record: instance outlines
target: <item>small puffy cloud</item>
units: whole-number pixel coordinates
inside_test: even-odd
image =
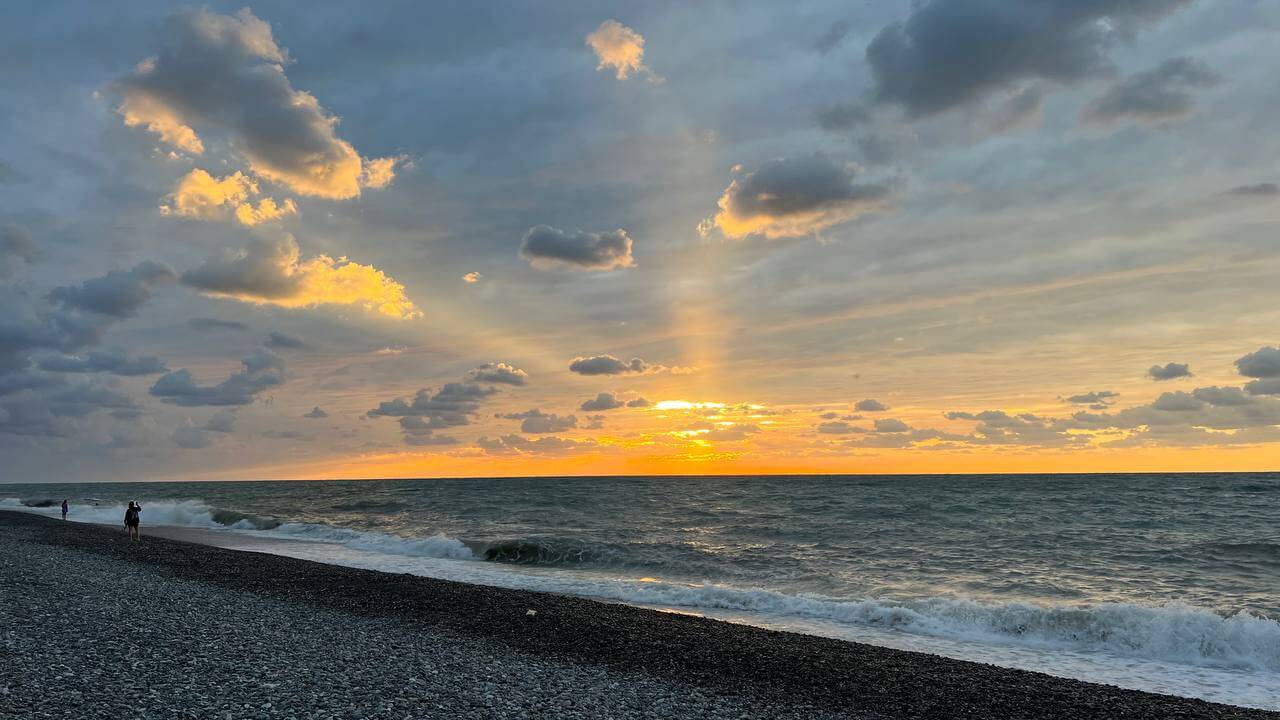
[[[591,412],[606,411],[622,407],[627,404],[619,398],[614,393],[606,392],[601,392],[593,399],[589,399],[582,402],[580,406],[580,410]]]
[[[484,382],[517,386],[526,386],[529,375],[523,370],[503,362],[492,362],[483,364],[469,371],[468,378],[476,382]]]
[[[1090,391],[1090,392],[1069,396],[1065,398],[1066,402],[1074,404],[1093,405],[1105,405],[1112,402],[1120,395],[1112,391]]]
[[[1230,387],[1209,386],[1194,389],[1192,393],[1193,397],[1216,407],[1239,406],[1250,405],[1254,400],[1242,388]]]
[[[827,228],[883,209],[892,190],[885,184],[855,182],[861,168],[853,164],[838,164],[824,155],[816,154],[805,158],[793,159],[781,158],[768,161],[755,170],[733,180],[718,201],[719,212],[701,223],[699,229],[704,236],[716,227],[728,238],[741,238],[751,235],[762,235],[768,238],[797,237],[819,232]]]
[[[1162,381],[1192,376],[1188,364],[1170,362],[1164,365],[1153,365],[1147,371],[1147,377],[1156,381]]]
[[[817,432],[821,434],[839,434],[862,433],[868,432],[865,428],[854,426],[847,422],[838,420],[830,420],[818,424],[816,428]]]
[[[1191,0],[1041,0],[1035,3],[993,2],[986,0],[936,0],[914,3],[908,16],[881,29],[865,50],[874,81],[873,96],[877,102],[900,107],[911,120],[927,118],[971,103],[999,91],[1009,92],[1040,81],[1067,85],[1112,72],[1109,49],[1120,39],[1188,4]]]
[[[243,323],[233,321],[228,321],[214,318],[199,317],[189,319],[187,322],[188,327],[201,332],[222,331],[244,331],[248,330],[248,326]]]
[[[373,266],[359,264],[343,258],[336,259],[324,254],[302,261],[300,247],[291,235],[284,234],[274,238],[257,238],[243,249],[226,251],[182,275],[182,282],[212,296],[229,298],[256,304],[271,304],[289,308],[310,307],[327,304],[358,305],[368,310],[402,319],[416,318],[421,314],[405,294],[404,286]]]
[[[887,405],[875,399],[870,398],[866,398],[855,403],[854,409],[861,412],[881,412],[890,409]]]
[[[1269,346],[1261,348],[1238,359],[1234,363],[1239,373],[1244,376],[1258,379],[1280,377],[1280,348]]]
[[[529,228],[522,241],[520,253],[532,266],[542,269],[558,267],[586,271],[606,271],[637,266],[632,254],[633,241],[623,228],[611,232],[589,233],[578,230],[567,232],[544,224]]]
[[[1205,405],[1205,401],[1191,394],[1181,391],[1162,393],[1150,406],[1154,409],[1169,412],[1191,412],[1199,410]]]
[[[1239,196],[1266,197],[1274,197],[1280,194],[1280,187],[1276,183],[1268,182],[1249,184],[1236,186],[1227,190],[1226,194]]]
[[[1187,57],[1176,57],[1165,61],[1155,68],[1132,75],[1117,82],[1082,110],[1080,118],[1087,123],[1104,124],[1126,121],[1161,123],[1179,119],[1191,114],[1195,105],[1191,90],[1217,85],[1222,77],[1201,61]]]
[[[121,101],[118,109],[128,126],[147,128],[168,144],[190,154],[202,154],[206,148],[199,134],[211,130],[228,137],[230,146],[244,158],[253,174],[281,184],[301,194],[336,199],[359,197],[362,187],[383,187],[394,177],[395,158],[366,159],[336,133],[338,120],[327,112],[312,94],[294,89],[284,71],[289,56],[276,43],[269,25],[244,8],[233,16],[220,15],[205,9],[177,11],[167,23],[165,48],[137,65],[131,73],[114,84]]]
[[[217,412],[210,418],[204,427],[205,430],[227,434],[234,432],[234,428],[237,417],[234,411],[229,409]]]
[[[607,354],[598,356],[584,357],[578,357],[572,360],[569,366],[569,371],[587,376],[628,374],[633,373],[640,374],[660,370],[661,366],[652,365],[639,358],[632,358],[629,362],[625,362],[616,357]]]
[[[326,418],[330,415],[317,405],[312,410],[302,416],[305,418],[312,419],[321,419]]]
[[[543,434],[561,432],[577,427],[577,417],[572,415],[562,416],[543,412],[538,408],[520,413],[501,414],[496,417],[507,419],[517,419],[522,420],[521,431],[527,434]]]
[[[496,393],[496,389],[471,382],[451,382],[444,385],[438,390],[420,389],[412,399],[402,397],[381,403],[367,414],[372,417],[381,416],[403,418],[419,418],[422,424],[421,429],[440,429],[468,425],[484,400]],[[401,420],[402,428],[406,421]],[[411,425],[417,423],[409,420]]]
[[[275,331],[271,331],[265,343],[266,347],[277,349],[311,349],[310,345],[299,338]]]
[[[167,403],[188,407],[197,406],[223,406],[246,405],[252,403],[259,393],[285,383],[285,360],[269,350],[260,349],[242,360],[245,369],[232,375],[226,380],[213,386],[204,386],[197,384],[189,370],[183,369],[165,374],[158,379],[150,390],[150,394]]]
[[[40,358],[37,362],[38,369],[50,372],[85,373],[107,373],[123,376],[141,376],[166,372],[166,366],[155,356],[146,356],[130,359],[124,350],[118,347],[88,352],[86,357],[72,356],[48,356]]]
[[[890,433],[907,432],[911,430],[910,426],[899,419],[878,419],[874,421],[874,428],[876,433]]]
[[[161,207],[162,213],[203,220],[235,220],[244,225],[250,226],[297,213],[297,207],[290,198],[279,204],[271,197],[264,198],[255,206],[249,199],[259,193],[258,184],[239,171],[220,179],[197,167],[182,178],[171,196],[171,204]]]
[[[172,269],[161,263],[146,261],[127,271],[112,271],[101,277],[88,280],[77,286],[66,286],[55,288],[50,294],[50,299],[67,307],[119,318],[132,317],[150,298],[157,286],[175,279],[176,275]]]
[[[496,438],[480,437],[476,445],[487,453],[497,455],[516,455],[520,454],[543,455],[558,455],[570,453],[585,447],[593,447],[597,444],[591,440],[578,441],[557,437],[545,437],[532,440],[513,433]]]
[[[643,397],[637,397],[626,402],[626,406],[629,408],[640,408],[649,407],[652,403],[647,399]]]
[[[462,278],[465,283],[472,284],[478,283],[484,276],[478,272],[467,272]]]
[[[624,80],[637,75],[647,75],[651,81],[660,82],[661,78],[654,74],[644,63],[644,50],[645,40],[639,33],[615,20],[611,19],[602,22],[596,30],[586,36],[585,41],[595,54],[598,60],[597,70],[613,70],[618,80]]]

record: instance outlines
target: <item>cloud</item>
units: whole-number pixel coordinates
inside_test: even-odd
[[[233,321],[228,321],[214,318],[199,317],[188,319],[187,324],[192,329],[203,332],[212,331],[232,330],[237,331],[244,331],[248,330],[248,326],[243,323]]]
[[[580,410],[591,412],[607,411],[628,405],[613,393],[607,392],[601,392],[593,399],[589,399],[582,402],[580,406]]]
[[[1065,401],[1073,404],[1096,405],[1104,405],[1114,401],[1115,398],[1120,397],[1118,393],[1111,391],[1093,391],[1066,397]]]
[[[468,425],[484,400],[498,391],[493,388],[470,382],[451,382],[444,385],[438,390],[420,389],[412,399],[402,397],[381,403],[367,414],[372,417],[379,416],[422,419],[421,429],[440,429]]]
[[[30,233],[26,228],[11,224],[0,226],[0,278],[5,278],[11,276],[23,266],[41,260],[42,254],[36,245]]]
[[[404,293],[404,286],[377,268],[322,254],[304,261],[298,244],[291,235],[283,234],[273,238],[257,238],[241,250],[224,250],[222,254],[183,274],[181,282],[212,296],[228,298],[256,304],[271,304],[289,308],[310,307],[326,304],[355,305],[395,318],[408,319],[422,315]]]
[[[205,430],[227,434],[234,432],[235,422],[237,418],[236,413],[232,410],[228,409],[219,411],[212,415],[204,427]]]
[[[1164,365],[1153,365],[1147,371],[1147,377],[1156,381],[1162,381],[1192,376],[1188,364],[1175,363],[1171,362]]]
[[[483,364],[469,371],[468,378],[473,381],[503,384],[515,386],[526,386],[529,375],[523,370],[503,362]]]
[[[632,254],[633,241],[623,229],[601,233],[587,233],[577,229],[571,233],[545,225],[538,225],[529,229],[522,241],[520,253],[531,265],[540,269],[559,267],[587,271],[606,271],[637,266]]]
[[[281,349],[310,349],[313,347],[299,338],[275,331],[269,333],[265,345],[270,348]]]
[[[875,399],[870,398],[866,398],[855,403],[854,409],[861,412],[881,412],[890,409],[887,405]]]
[[[876,433],[890,433],[907,432],[911,430],[910,426],[898,419],[876,419],[874,422],[874,428]]]
[[[1209,386],[1194,389],[1192,393],[1193,397],[1216,407],[1235,406],[1244,406],[1253,403],[1253,399],[1240,388],[1230,387]]]
[[[1265,346],[1236,360],[1234,364],[1241,375],[1253,378],[1271,378],[1280,377],[1280,348],[1269,346]]]
[[[97,313],[117,318],[126,318],[134,316],[139,308],[149,300],[155,288],[161,284],[172,281],[176,276],[173,270],[164,264],[146,261],[127,271],[112,271],[101,277],[88,280],[77,286],[56,287],[50,294],[50,298],[66,307]]]
[[[268,349],[260,349],[242,360],[245,369],[232,375],[226,380],[213,386],[202,386],[197,384],[189,370],[183,369],[165,374],[158,379],[150,390],[150,394],[167,403],[188,407],[197,406],[230,406],[251,404],[260,392],[283,384],[285,380],[285,360]]]
[[[577,427],[577,417],[572,415],[562,416],[554,414],[544,413],[538,408],[519,413],[500,414],[495,416],[504,419],[522,419],[521,431],[527,434],[542,434],[560,432]]]
[[[477,440],[477,445],[487,453],[497,455],[529,454],[538,455],[557,455],[570,453],[585,447],[593,447],[597,444],[591,440],[578,441],[557,437],[547,437],[531,440],[515,434],[510,434],[495,438],[482,437]]]
[[[733,180],[718,201],[719,210],[716,215],[703,221],[698,229],[704,236],[716,227],[729,238],[741,238],[751,235],[762,235],[768,238],[796,237],[818,232],[827,228],[883,209],[891,192],[887,184],[856,184],[860,168],[852,164],[839,165],[820,153],[805,158],[793,159],[780,158],[768,161],[755,170]]]
[[[611,355],[584,357],[578,357],[572,360],[569,366],[569,371],[587,376],[629,374],[634,373],[640,374],[661,371],[662,366],[652,365],[639,358],[632,358],[629,362],[625,362]]]
[[[395,158],[363,159],[350,143],[336,136],[337,119],[328,113],[311,94],[294,89],[283,70],[290,58],[276,43],[269,25],[245,9],[230,17],[205,10],[181,10],[169,18],[165,48],[137,65],[133,72],[116,82],[114,88],[122,99],[118,109],[127,126],[147,128],[171,146],[197,156],[207,149],[199,134],[210,130],[226,136],[230,146],[244,158],[253,174],[281,184],[301,194],[336,199],[359,197],[362,187],[384,187],[394,175]]]
[[[816,427],[817,432],[821,434],[839,434],[862,433],[868,432],[865,428],[854,426],[847,422],[836,420],[830,420],[830,421],[819,423]]]
[[[1242,196],[1271,197],[1280,195],[1280,187],[1276,183],[1264,182],[1263,183],[1240,185],[1231,188],[1225,192],[1226,194]]]
[[[472,284],[478,283],[484,276],[478,272],[467,272],[462,278],[465,283]]]
[[[183,425],[179,427],[172,433],[171,437],[175,444],[184,449],[199,449],[207,447],[211,444],[209,437],[204,429],[191,424],[189,418]]]
[[[647,399],[643,397],[638,397],[626,402],[626,406],[629,408],[640,408],[649,407],[652,403]]]
[[[312,410],[302,416],[305,418],[312,419],[321,419],[326,418],[330,415],[317,405]]]
[[[271,197],[263,198],[256,206],[248,199],[260,193],[258,184],[238,171],[219,180],[205,171],[197,168],[181,178],[177,187],[171,195],[171,204],[161,206],[161,213],[203,220],[229,221],[233,219],[246,226],[251,226],[297,213],[297,207],[290,198],[279,204]]]
[[[884,27],[865,48],[874,83],[875,101],[900,107],[911,121],[933,116],[972,102],[998,90],[1016,89],[1037,81],[1070,84],[1109,73],[1113,69],[1107,53],[1117,40],[1133,35],[1143,24],[1153,22],[1188,4],[1190,0],[1039,0],[1035,2],[994,2],[990,0],[931,0],[914,4],[907,18]]]
[[[662,78],[653,73],[644,63],[644,50],[645,40],[639,33],[615,20],[610,19],[601,23],[596,30],[586,36],[585,41],[595,54],[598,60],[597,70],[613,69],[618,80],[625,80],[632,76],[641,75],[647,76],[652,82],[661,82]]]
[[[129,360],[125,351],[119,348],[90,351],[86,357],[72,356],[48,356],[40,358],[37,362],[38,369],[50,372],[79,373],[107,373],[123,376],[139,376],[167,372],[165,365],[156,356],[144,356]]]
[[[698,434],[699,439],[708,441],[723,442],[734,442],[746,440],[752,435],[763,432],[759,425],[751,424],[733,423],[728,425],[718,425],[704,433]]]
[[[1154,69],[1132,75],[1115,83],[1081,111],[1081,120],[1093,124],[1108,124],[1126,120],[1147,123],[1167,122],[1188,116],[1194,109],[1193,89],[1210,87],[1221,82],[1221,76],[1201,61],[1186,56],[1167,59]]]
[[[840,46],[844,41],[849,33],[850,27],[849,23],[844,20],[839,20],[831,24],[828,28],[814,43],[814,49],[821,53],[826,53]]]

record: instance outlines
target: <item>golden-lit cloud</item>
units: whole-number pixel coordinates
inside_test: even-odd
[[[472,284],[477,283],[484,277],[481,273],[472,271],[464,274],[462,278],[465,283]]]
[[[171,18],[166,46],[155,56],[139,63],[131,73],[114,84],[122,99],[118,108],[127,126],[143,127],[159,136],[162,142],[191,154],[200,155],[207,149],[197,133],[209,130],[228,137],[230,147],[243,158],[254,175],[283,185],[300,194],[333,199],[358,198],[362,188],[383,188],[394,179],[399,157],[363,158],[349,142],[336,135],[338,119],[326,111],[312,94],[294,88],[283,70],[289,55],[276,44],[271,27],[246,8],[229,17],[204,9],[179,11]]]
[[[204,220],[234,220],[249,226],[295,214],[298,208],[290,198],[278,203],[271,197],[264,198],[254,205],[250,198],[259,193],[259,186],[253,179],[238,171],[220,179],[197,167],[182,178],[171,196],[171,204],[160,207],[163,213]]]
[[[303,261],[297,241],[290,235],[284,234],[274,239],[257,239],[245,248],[224,253],[183,274],[181,282],[212,296],[229,298],[256,304],[270,304],[288,308],[311,307],[322,305],[354,305],[395,318],[408,319],[421,316],[420,312],[406,295],[404,286],[375,267],[323,254]]]
[[[699,232],[705,236],[717,227],[726,237],[741,238],[751,235],[762,235],[768,238],[797,237],[819,232],[832,226],[884,209],[890,190],[886,184],[861,184],[854,182],[861,169],[853,164],[838,164],[823,155],[816,154],[807,158],[770,160],[755,170],[732,180],[717,203],[719,211],[699,225]]]
[[[619,81],[635,75],[647,75],[652,81],[662,81],[644,63],[644,51],[645,39],[639,33],[615,20],[610,19],[602,22],[596,30],[586,36],[586,43],[596,55],[598,60],[597,70],[613,69]]]

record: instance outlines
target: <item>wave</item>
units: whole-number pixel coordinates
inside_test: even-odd
[[[623,554],[616,549],[593,544],[583,545],[548,541],[509,540],[495,543],[478,543],[470,545],[485,561],[523,565],[540,565],[567,566],[593,564],[602,565],[625,564]]]
[[[266,530],[278,527],[281,523],[278,519],[212,507],[199,500],[153,501],[144,504],[142,518],[145,524],[218,529],[251,530]],[[78,500],[69,503],[69,518],[81,522],[109,524],[122,524],[126,505],[118,503],[89,502]],[[60,503],[7,498],[0,500],[0,509],[20,510],[54,516],[60,516]]]

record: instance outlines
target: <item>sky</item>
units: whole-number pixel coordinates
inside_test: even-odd
[[[0,33],[0,445],[6,482],[54,481],[658,474],[1275,470],[1280,456],[1280,149],[1274,69],[1280,61],[1280,5],[1269,0],[905,0],[892,2],[402,3],[29,3],[10,8]]]

